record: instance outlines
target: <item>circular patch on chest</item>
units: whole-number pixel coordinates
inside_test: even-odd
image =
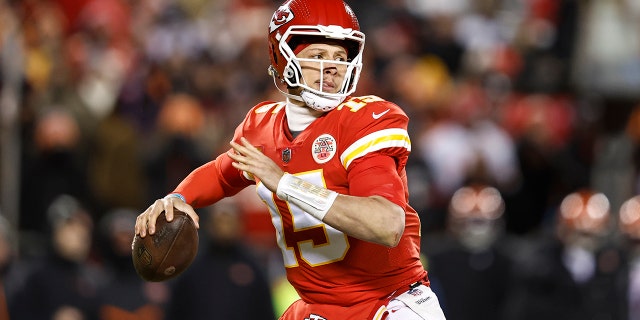
[[[312,155],[315,161],[319,164],[325,163],[332,159],[336,152],[336,141],[334,137],[328,134],[322,134],[313,141],[312,148]]]

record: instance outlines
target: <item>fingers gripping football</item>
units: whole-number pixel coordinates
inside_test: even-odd
[[[279,182],[284,173],[277,165],[276,163],[251,144],[248,140],[242,137],[239,143],[232,141],[230,143],[235,152],[231,152],[228,154],[234,161],[232,165],[236,168],[256,177],[271,191],[275,192]]]
[[[135,227],[135,232],[144,238],[148,234],[154,234],[156,230],[156,223],[160,215],[164,212],[167,221],[172,221],[174,216],[174,208],[186,213],[192,219],[196,226],[196,228],[199,228],[199,217],[191,206],[180,199],[181,198],[169,196],[161,199],[158,199],[142,213],[137,217]]]

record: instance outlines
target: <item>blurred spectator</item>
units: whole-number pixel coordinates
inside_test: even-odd
[[[433,121],[418,137],[418,149],[432,176],[432,209],[445,212],[448,200],[457,189],[473,181],[493,185],[500,190],[511,190],[520,176],[516,154],[516,147],[511,135],[495,120],[496,109],[491,103],[478,80],[468,79],[458,83],[452,90],[452,94],[445,105],[433,108]]]
[[[237,204],[231,200],[216,203],[202,216],[203,236],[201,250],[193,264],[181,275],[176,278],[167,312],[167,319],[193,320],[198,319],[226,319],[230,320],[255,319],[274,320],[275,316],[271,293],[271,288],[263,268],[258,265],[255,258],[241,242],[243,233]]]
[[[582,189],[566,196],[559,207],[553,236],[548,239],[537,239],[530,248],[524,247],[520,250],[515,271],[516,280],[512,282],[513,286],[508,303],[509,309],[508,314],[510,319],[556,319],[560,320],[585,319],[620,319],[619,300],[615,293],[616,272],[620,265],[620,259],[608,240],[612,218],[609,201],[605,195],[589,189]]]
[[[520,54],[520,64],[516,74],[512,74],[515,82],[515,86],[519,91],[533,93],[553,93],[564,92],[572,88],[571,82],[569,81],[576,44],[581,16],[580,2],[572,0],[536,0],[520,3],[522,10],[519,14],[520,21],[509,29],[514,31],[511,44]],[[507,21],[511,20],[506,13],[504,16]]]
[[[103,255],[103,262],[107,275],[106,285],[100,290],[98,304],[99,320],[108,320],[136,319],[145,320],[159,320],[164,319],[164,305],[169,296],[169,288],[167,283],[146,282],[137,274],[131,260],[131,242],[134,236],[134,226],[138,211],[132,209],[124,208],[118,208],[110,211],[103,217],[99,224],[101,251]]]
[[[32,268],[10,307],[10,311],[12,319],[27,319],[80,320],[96,319],[96,308],[97,296],[104,277],[100,268],[90,262],[89,255],[92,247],[93,229],[93,223],[92,218],[76,199],[68,195],[61,195],[54,200],[48,209],[47,216],[50,227],[50,254],[41,259],[34,260]]]
[[[15,277],[12,279],[12,273],[17,255],[15,244],[15,234],[12,227],[0,211],[0,319],[4,319],[9,320],[9,314],[8,305],[10,305],[13,297],[13,291],[16,284]]]
[[[74,94],[80,104],[84,107],[88,117],[94,121],[98,121],[110,114],[115,106],[124,78],[131,67],[135,54],[131,41],[129,5],[125,1],[119,0],[106,1],[96,0],[89,0],[79,13],[75,33],[68,38],[66,54],[73,72]]]
[[[620,96],[637,95],[637,89],[640,85],[640,39],[638,35],[640,31],[640,6],[636,0],[603,0],[601,1],[592,1],[580,2],[583,15],[580,26],[581,32],[576,40],[577,48],[573,63],[573,80],[578,88],[586,92],[597,92],[602,95],[611,96]]]
[[[503,106],[503,127],[514,138],[517,157],[517,161],[521,176],[520,183],[505,193],[507,232],[519,235],[525,235],[538,232],[542,228],[552,224],[553,209],[567,193],[588,185],[590,168],[589,161],[591,154],[583,154],[590,151],[588,141],[577,135],[571,136],[575,123],[575,105],[571,98],[541,94],[513,94]],[[558,162],[559,154],[568,148],[578,148],[576,156],[568,157],[561,166]],[[568,145],[567,141],[572,137],[574,145]],[[587,132],[595,134],[592,128],[586,128]],[[569,181],[562,181],[566,176]],[[568,184],[562,186],[561,181]],[[580,162],[575,159],[584,160]]]
[[[135,66],[123,83],[119,98],[119,112],[133,124],[141,138],[144,139],[152,135],[156,129],[156,121],[161,105],[174,89],[167,72],[162,65],[155,63],[146,63],[141,56],[139,61]]]
[[[595,142],[592,170],[590,174],[594,187],[606,194],[610,201],[612,208],[619,208],[623,202],[635,194],[633,187],[635,180],[634,153],[637,147],[636,142],[625,131],[628,122],[633,109],[640,100],[620,97],[604,97],[602,102],[601,131]]]
[[[499,56],[498,51],[507,45],[512,38],[513,29],[506,25],[509,21],[505,19],[500,15],[501,1],[489,0],[478,0],[469,2],[470,9],[464,15],[460,16],[456,23],[454,32],[456,40],[464,47],[464,55],[463,59],[464,69],[471,74],[482,74],[494,67],[494,59]]]
[[[88,163],[88,179],[95,202],[96,219],[100,219],[105,213],[113,209],[122,207],[141,208],[147,196],[147,185],[142,160],[141,149],[144,143],[130,120],[125,118],[122,112],[121,105],[118,105],[112,113],[99,122],[91,142]]]
[[[175,71],[174,75],[177,77],[182,76],[180,70],[187,68],[187,64],[199,54],[204,48],[202,35],[198,33],[197,24],[193,23],[184,8],[178,3],[167,3],[166,7],[161,11],[155,20],[155,25],[145,37],[146,55],[153,61],[166,61],[170,62],[169,66]],[[180,87],[177,89],[184,89],[184,87]]]
[[[65,65],[60,64],[62,53],[60,46],[64,38],[67,26],[63,12],[55,1],[47,1],[27,0],[15,3],[14,7],[20,16],[21,22],[21,31],[20,35],[23,41],[24,61],[24,74],[25,88],[29,94],[26,98],[25,105],[29,106],[22,112],[39,112],[45,106],[55,103],[54,98],[56,94],[53,89],[60,83],[61,76],[65,71]]]
[[[145,160],[145,170],[148,187],[147,199],[156,199],[169,193],[177,183],[192,170],[206,162],[207,155],[200,139],[205,125],[205,113],[200,102],[188,94],[176,94],[170,96],[163,105],[157,120],[156,136],[151,139],[147,146],[148,153]]]
[[[87,183],[86,174],[86,160],[81,148],[81,135],[76,119],[68,112],[59,108],[52,108],[37,119],[33,134],[33,145],[24,150],[25,155],[21,169],[21,193],[19,226],[23,240],[21,244],[26,255],[39,255],[43,253],[46,241],[43,237],[47,232],[50,222],[47,218],[47,211],[54,199],[63,194],[67,194],[76,198],[86,206],[90,201],[90,194]]]
[[[626,133],[630,138],[634,144],[634,148],[632,156],[633,166],[633,179],[632,194],[640,194],[640,100],[633,109],[630,115],[625,129]]]
[[[618,280],[618,295],[621,305],[621,312],[624,316],[619,319],[640,320],[640,196],[637,195],[624,202],[619,211],[619,217],[618,226],[622,236],[622,248],[625,255],[623,258],[624,265],[620,268]]]
[[[497,189],[486,184],[471,184],[458,189],[451,199],[447,217],[448,234],[446,239],[440,239],[444,244],[437,245],[431,242],[432,249],[427,255],[429,275],[438,286],[434,288],[441,291],[439,295],[448,320],[489,319],[493,320],[506,319],[504,313],[510,278],[512,263],[504,238],[504,200]]]

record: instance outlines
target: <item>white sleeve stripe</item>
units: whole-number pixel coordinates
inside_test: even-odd
[[[390,129],[386,129],[374,132],[356,141],[343,152],[340,157],[341,162],[344,168],[348,168],[351,162],[372,152],[387,148],[400,147],[411,151],[411,146],[410,139],[406,130],[397,128]]]

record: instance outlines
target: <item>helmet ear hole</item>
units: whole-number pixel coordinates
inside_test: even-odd
[[[295,80],[295,73],[292,67],[286,67],[284,71],[284,72],[283,76],[292,82],[296,81]]]

